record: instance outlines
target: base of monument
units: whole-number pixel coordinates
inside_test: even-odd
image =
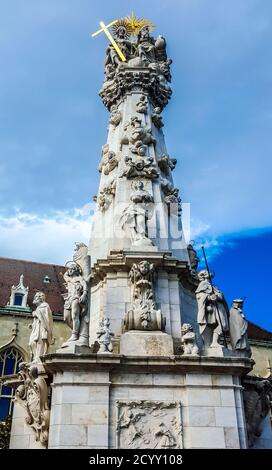
[[[132,330],[123,334],[122,334],[120,342],[120,354],[128,356],[170,356],[174,354],[173,343],[172,337],[169,335],[160,331],[144,331]]]
[[[158,247],[151,244],[147,245],[141,244],[132,244],[130,250],[126,250],[128,251],[137,252],[137,251],[141,252],[145,251],[146,252],[158,252]]]
[[[165,449],[165,440],[160,438],[161,428],[172,438],[172,450],[184,448],[234,449],[247,447],[246,426],[244,415],[241,377],[252,369],[253,360],[246,358],[233,357],[177,356],[122,356],[118,354],[66,354],[63,349],[61,353],[49,354],[43,357],[43,362],[52,380],[52,391],[48,449],[55,449],[140,449]],[[26,410],[15,403],[15,417],[12,424],[10,448],[15,449],[41,447],[40,443],[35,441],[34,430],[25,424]],[[136,435],[131,432],[131,421],[141,432]],[[138,336],[138,332],[127,332],[123,336],[131,335]],[[163,333],[157,332],[157,336],[168,336]]]
[[[93,352],[91,348],[89,346],[81,345],[76,344],[76,342],[71,342],[73,341],[65,343],[61,348],[59,348],[56,352],[56,353],[67,354],[89,354]]]
[[[209,347],[202,350],[201,354],[205,356],[212,357],[237,357],[237,356],[236,352],[223,346],[218,345],[218,347]]]

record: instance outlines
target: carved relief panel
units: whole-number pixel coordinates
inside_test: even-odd
[[[140,400],[138,401],[117,401],[116,447],[123,449],[157,449],[179,449],[183,448],[182,438],[183,432],[181,418],[181,402],[166,402],[158,401]]]

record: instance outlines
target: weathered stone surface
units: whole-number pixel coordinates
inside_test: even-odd
[[[123,354],[127,356],[168,356],[173,354],[173,341],[171,336],[161,332],[157,331],[149,331],[151,332],[143,331],[140,332],[136,331],[130,331],[125,333],[121,336],[120,349],[120,354]]]
[[[188,403],[189,405],[198,406],[220,406],[221,404],[220,390],[216,389],[210,389],[205,387],[205,389],[200,386],[201,387],[198,387],[190,388],[188,392]]]
[[[101,425],[94,425],[88,426],[88,444],[89,448],[95,448],[93,449],[100,448],[108,448],[108,425],[103,424]]]
[[[216,422],[215,411],[214,407],[210,406],[211,407],[205,406],[192,406],[188,407],[188,425],[192,427],[198,427],[217,426]]]
[[[187,429],[190,434],[190,448],[202,448],[215,449],[220,448],[222,449],[226,448],[226,445],[224,432],[224,428],[208,426],[209,427],[191,427]]]
[[[216,407],[214,408],[215,410],[216,426],[231,427],[235,427],[233,428],[237,429],[237,423],[236,410],[235,408],[220,406],[221,407]]]
[[[197,386],[206,385],[211,386],[212,384],[212,377],[210,374],[206,373],[207,374],[201,373],[187,373],[186,376],[185,380],[186,385],[199,385]]]
[[[237,449],[241,448],[241,445],[239,437],[239,433],[237,429],[237,427],[232,427],[224,426],[224,430],[225,442],[226,448],[231,449]]]

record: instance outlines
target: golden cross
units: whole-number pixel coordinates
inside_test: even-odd
[[[101,21],[99,23],[101,27],[101,29],[91,35],[94,37],[103,32],[104,32],[113,46],[121,60],[121,61],[125,62],[126,60],[126,58],[119,47],[117,43],[112,36],[109,31],[108,28],[116,23],[119,20],[116,20],[106,25]]]

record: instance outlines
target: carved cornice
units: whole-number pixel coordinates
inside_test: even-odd
[[[144,93],[148,95],[154,107],[158,107],[162,110],[168,103],[172,93],[171,88],[162,75],[160,75],[154,70],[147,68],[137,68],[128,67],[119,69],[112,80],[105,81],[99,94],[100,95],[105,106],[110,110],[112,105],[118,104],[124,97],[128,93],[135,91]]]
[[[111,254],[105,259],[98,259],[93,268],[92,269],[92,286],[94,286],[106,277],[107,273],[122,271],[129,272],[133,264],[141,261],[144,259],[154,264],[155,269],[162,269],[167,272],[177,274],[183,287],[194,293],[199,282],[199,280],[193,276],[186,261],[180,261],[176,258],[172,256],[170,252],[164,252],[160,251],[156,252],[143,252],[145,253],[131,251],[127,252],[123,251],[111,251]]]
[[[163,371],[169,373],[182,373],[195,372],[224,373],[233,374],[242,376],[252,370],[254,360],[242,357],[218,357],[196,356],[192,355],[188,356],[178,355],[174,355],[169,357],[157,356],[142,357],[136,356],[124,356],[117,354],[100,354],[94,353],[77,355],[73,354],[67,354],[53,353],[47,355],[42,358],[43,365],[48,373],[62,372],[66,370],[82,370],[86,371],[105,370],[117,372],[126,370],[128,373],[137,371],[143,373],[147,372],[162,373]]]

